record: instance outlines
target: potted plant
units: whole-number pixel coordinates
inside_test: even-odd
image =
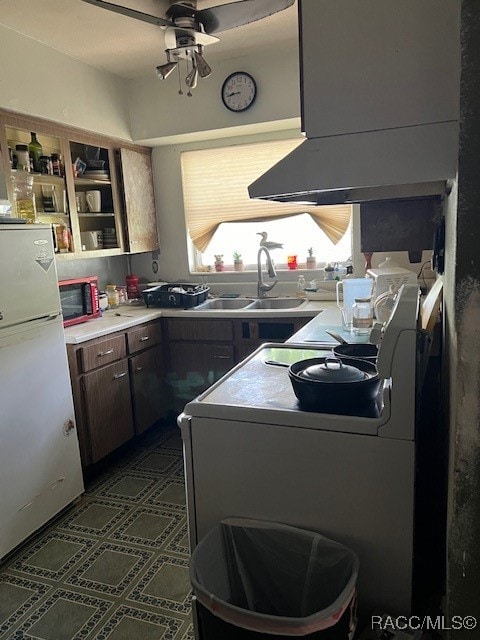
[[[215,270],[216,272],[220,272],[224,271],[224,269],[223,254],[216,254],[214,255],[215,259],[215,264],[214,262]]]
[[[243,271],[244,269],[244,265],[241,254],[237,251],[233,251],[234,265],[234,270],[237,271]]]
[[[313,249],[312,247],[308,249],[308,253],[306,265],[307,269],[315,269],[317,265],[315,256],[313,256]]]

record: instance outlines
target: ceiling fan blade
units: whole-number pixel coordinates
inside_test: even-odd
[[[197,11],[197,18],[203,25],[207,34],[224,31],[268,17],[293,5],[295,0],[241,0],[236,2],[216,6]]]
[[[82,0],[84,2],[130,17],[152,24],[162,27],[174,26],[174,24],[170,21],[160,17],[150,15],[133,9],[108,2],[104,0]]]

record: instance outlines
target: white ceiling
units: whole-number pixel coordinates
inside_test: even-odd
[[[102,9],[78,0],[0,0],[0,24],[43,43],[89,64],[127,78],[153,73],[156,66],[165,62],[163,30],[159,27]],[[281,44],[292,43],[297,40],[297,8],[295,4],[287,9],[262,20],[217,34],[221,41],[208,46],[204,53],[207,61],[222,58],[233,58]],[[168,0],[109,0],[118,4],[163,17],[169,5]],[[228,3],[232,0],[197,0],[199,9]]]

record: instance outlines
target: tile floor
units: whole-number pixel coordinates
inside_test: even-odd
[[[38,534],[0,566],[0,640],[189,640],[194,638],[190,615],[190,585],[188,571],[188,541],[180,432],[175,425],[165,425],[148,431],[92,481],[87,483],[86,491],[78,503]]]

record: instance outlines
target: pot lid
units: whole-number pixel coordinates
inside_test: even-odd
[[[303,377],[311,380],[315,380],[323,382],[352,382],[364,380],[367,377],[366,374],[356,367],[344,364],[340,359],[334,356],[327,356],[322,364],[316,364],[308,367],[299,374]]]

